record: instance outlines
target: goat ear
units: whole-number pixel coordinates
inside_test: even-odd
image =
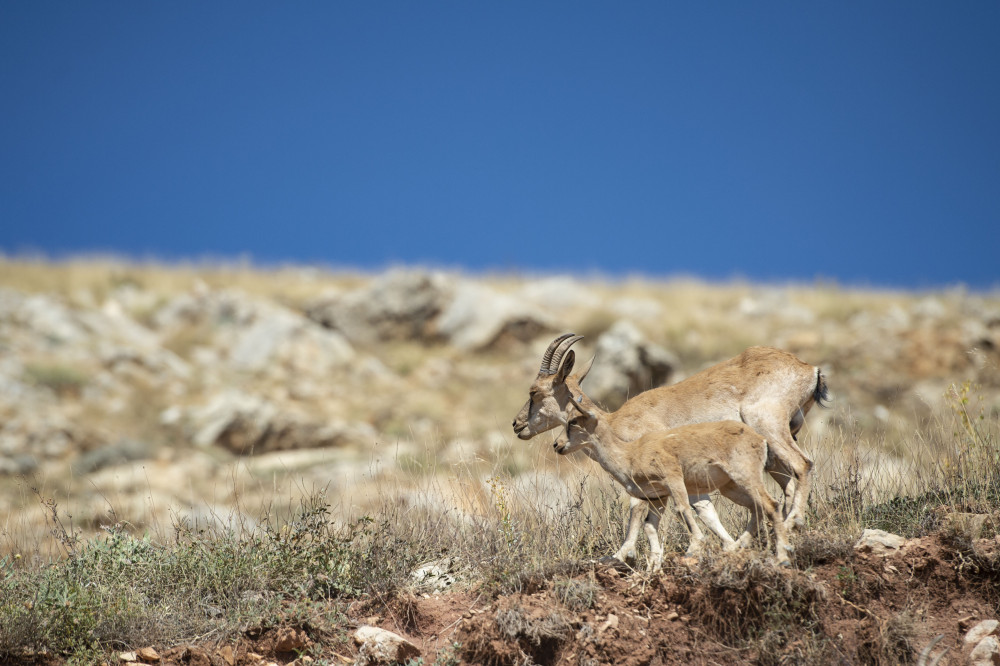
[[[570,402],[574,408],[584,416],[590,419],[596,419],[596,415],[592,411],[588,410],[581,404],[582,400],[582,396],[574,396],[571,392],[570,396],[571,398]]]
[[[595,360],[596,360],[596,355],[590,359],[590,360],[587,364],[577,376],[577,383],[582,385],[582,383],[592,368]]]
[[[566,379],[570,374],[575,362],[575,352],[571,349],[566,355],[565,359],[556,374],[555,381],[558,383],[564,383]]]

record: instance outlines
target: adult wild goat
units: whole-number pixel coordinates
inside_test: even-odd
[[[625,442],[635,440],[648,433],[690,424],[727,420],[742,421],[768,440],[769,451],[766,469],[781,487],[785,497],[786,527],[795,527],[802,523],[809,491],[812,460],[797,446],[795,437],[812,405],[827,399],[826,381],[820,369],[809,365],[787,352],[769,347],[750,347],[738,356],[710,367],[674,385],[650,389],[629,399],[616,412],[604,412],[581,390],[581,385],[593,362],[579,374],[572,374],[576,357],[570,347],[584,336],[564,334],[553,341],[544,353],[539,373],[529,390],[529,398],[512,422],[514,433],[524,441],[553,428],[566,427],[576,412],[571,401],[600,417]],[[738,545],[723,528],[707,495],[696,495],[688,499],[704,522],[731,549]],[[634,556],[634,548],[643,519],[642,501],[632,498],[628,533],[625,543],[614,556],[623,561]]]

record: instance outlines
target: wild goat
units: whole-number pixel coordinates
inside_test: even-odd
[[[787,352],[767,347],[750,347],[738,356],[708,368],[674,385],[650,389],[629,399],[616,412],[603,412],[579,388],[594,361],[579,374],[572,375],[576,355],[569,347],[583,337],[565,333],[553,341],[544,353],[539,373],[529,390],[529,398],[512,422],[514,433],[524,441],[550,429],[566,426],[575,412],[570,404],[576,402],[585,409],[600,416],[623,441],[633,441],[648,433],[690,424],[727,420],[742,421],[768,440],[769,452],[766,469],[781,487],[785,497],[786,527],[793,527],[802,522],[808,493],[812,460],[796,446],[795,437],[812,405],[827,398],[826,381],[819,368],[808,365]],[[691,505],[709,528],[731,549],[750,540],[746,532],[737,543],[725,530],[706,494],[689,497]],[[628,536],[614,557],[624,561],[635,556],[634,550],[643,518],[641,501],[632,497]]]
[[[716,490],[731,500],[752,510],[747,532],[755,533],[760,514],[766,514],[773,525],[777,560],[780,565],[789,565],[787,533],[777,504],[764,485],[763,474],[768,452],[768,441],[743,423],[731,420],[687,425],[668,430],[649,433],[634,441],[627,442],[618,437],[607,423],[608,418],[586,409],[574,401],[573,405],[580,413],[569,421],[566,436],[553,444],[559,454],[566,454],[581,448],[627,490],[629,495],[650,505],[644,526],[650,546],[649,571],[659,570],[664,553],[657,532],[661,514],[671,496],[690,533],[689,556],[701,552],[704,538],[687,500],[688,495],[702,495]]]

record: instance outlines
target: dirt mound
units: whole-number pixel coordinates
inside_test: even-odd
[[[400,634],[421,651],[416,663],[505,665],[566,663],[592,665],[850,663],[881,664],[914,663],[923,649],[933,644],[932,658],[945,652],[943,663],[964,663],[963,637],[977,622],[994,617],[1000,598],[1000,538],[971,542],[951,534],[941,533],[908,541],[904,547],[888,555],[832,550],[799,558],[794,568],[779,568],[760,558],[760,552],[715,553],[692,565],[678,557],[652,576],[599,562],[564,563],[519,582],[520,592],[501,595],[454,591],[436,595],[397,592],[391,599],[317,603],[313,614],[277,618],[273,627],[253,626],[235,643],[205,643],[159,649],[156,663],[216,666],[260,666],[267,664],[353,663],[359,652],[350,637],[354,627],[371,624]],[[148,649],[119,655],[118,663],[142,663]],[[60,660],[44,655],[34,663],[59,664]]]
[[[800,569],[779,569],[759,559],[756,553],[714,556],[691,568],[678,564],[653,577],[623,574],[608,566],[595,563],[571,578],[535,579],[520,593],[502,597],[470,612],[459,622],[453,639],[461,644],[461,657],[464,662],[501,665],[525,663],[638,664],[753,663],[909,663],[940,634],[945,637],[934,647],[934,655],[948,648],[952,657],[961,654],[963,633],[978,620],[992,617],[999,599],[1000,562],[996,540],[959,544],[950,537],[938,535],[910,541],[903,551],[887,556],[850,553]]]

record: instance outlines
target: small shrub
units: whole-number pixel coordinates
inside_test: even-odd
[[[825,599],[825,589],[800,572],[773,566],[750,553],[740,553],[741,558],[729,553],[716,560],[703,559],[703,569],[686,582],[686,603],[695,610],[701,622],[727,644],[738,646],[748,641],[756,641],[772,632],[787,637],[792,632],[814,633],[818,624],[817,605]]]
[[[919,634],[915,621],[909,611],[904,611],[881,623],[866,622],[862,633],[865,637],[859,648],[859,656],[867,663],[879,665],[894,666],[913,663],[913,658],[916,653],[915,644]]]
[[[458,666],[461,662],[461,656],[462,644],[459,642],[452,642],[451,644],[438,652],[434,662],[434,666]]]
[[[571,611],[578,612],[592,608],[597,594],[601,588],[594,579],[592,571],[590,577],[586,579],[558,579],[553,584],[553,589],[556,597]]]
[[[101,660],[94,657],[117,646],[156,642],[180,642],[211,632],[224,637],[252,624],[273,623],[292,606],[314,600],[384,594],[400,581],[399,569],[411,561],[404,544],[394,541],[388,524],[364,518],[340,529],[330,523],[325,497],[320,494],[306,499],[290,521],[264,521],[263,528],[230,530],[199,530],[178,522],[173,543],[156,544],[148,536],[134,537],[122,523],[109,528],[104,536],[83,541],[64,523],[54,501],[43,500],[52,530],[65,549],[65,557],[39,569],[15,568],[9,558],[0,561],[0,660],[43,650],[85,663]]]
[[[792,554],[796,567],[803,569],[850,557],[853,552],[853,543],[849,537],[816,530],[810,530],[796,538],[795,549]]]

